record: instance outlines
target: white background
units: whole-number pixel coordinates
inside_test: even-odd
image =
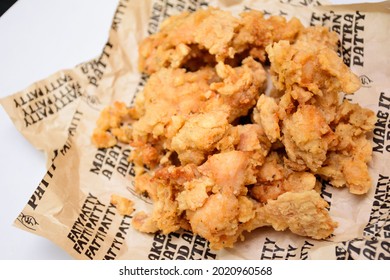
[[[63,69],[71,68],[80,63],[91,59],[99,55],[108,37],[109,27],[118,2],[117,0],[18,0],[16,4],[0,18],[0,98],[7,96],[24,89],[34,82],[43,79],[57,71]],[[16,129],[2,107],[0,111],[0,250],[0,259],[6,260],[33,259],[72,259],[69,255],[50,241],[43,238],[18,229],[11,225],[25,205],[46,172],[44,155],[41,151],[37,151]],[[370,2],[377,1],[351,1],[341,0],[333,3]]]
[[[107,39],[110,26],[118,1],[114,0],[18,0],[0,19],[0,98],[7,96],[24,89],[34,82],[45,78],[58,70],[71,68],[80,63],[94,58],[100,54]],[[35,149],[17,130],[1,106],[0,111],[0,248],[0,259],[71,259],[69,255],[50,241],[12,226],[13,222],[25,205],[45,174],[45,159],[43,153]]]

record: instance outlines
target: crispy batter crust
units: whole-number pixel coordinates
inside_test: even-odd
[[[244,234],[259,227],[270,226],[279,231],[288,229],[296,234],[320,240],[329,237],[337,225],[329,215],[327,203],[321,198],[319,177],[328,180],[335,187],[347,187],[352,194],[365,194],[371,186],[368,168],[372,150],[368,135],[372,130],[375,122],[374,112],[347,101],[340,103],[340,93],[353,94],[360,86],[359,80],[337,55],[337,35],[322,27],[305,28],[295,17],[288,21],[281,17],[273,16],[265,19],[259,11],[244,12],[238,18],[225,11],[212,8],[191,13],[185,13],[166,19],[159,32],[143,40],[139,49],[139,69],[151,75],[143,91],[137,97],[133,106],[129,108],[119,101],[102,111],[92,138],[93,144],[104,149],[119,142],[129,143],[134,149],[130,157],[137,170],[135,181],[136,192],[150,197],[155,205],[152,213],[135,213],[132,226],[143,232],[161,232],[166,234],[183,228],[205,237],[214,249],[234,246],[235,242],[244,239]],[[273,86],[271,97],[264,94],[267,74],[263,65],[268,62]],[[144,165],[150,169],[145,173]]]

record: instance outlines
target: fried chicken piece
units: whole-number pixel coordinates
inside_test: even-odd
[[[136,167],[141,167],[145,165],[151,168],[155,168],[159,163],[162,156],[163,147],[161,142],[155,141],[147,143],[146,144],[140,141],[133,141],[130,143],[134,149],[130,152],[129,160],[134,163]]]
[[[160,231],[159,230],[155,223],[150,217],[150,216],[143,211],[142,211],[135,213],[135,214],[132,220],[132,226],[137,230],[141,232],[148,233],[154,233],[158,231]]]
[[[129,199],[119,195],[113,194],[112,193],[110,202],[115,206],[119,213],[119,214],[124,215],[130,216],[134,211],[134,202]]]
[[[244,151],[249,157],[250,165],[254,168],[263,164],[266,157],[271,148],[271,144],[265,134],[263,129],[260,125],[256,124],[246,124],[244,125],[235,125],[237,126],[230,125],[224,137],[218,142],[216,146],[217,152],[240,151]]]
[[[218,187],[225,189],[229,189],[233,194],[237,196],[240,194],[246,194],[247,190],[243,186],[253,183],[254,178],[249,159],[250,154],[240,151],[231,151],[215,154],[212,156],[201,166],[198,169],[202,174],[212,179]]]
[[[287,192],[298,192],[316,189],[317,185],[317,181],[315,176],[312,173],[308,172],[294,172],[290,174],[289,174],[285,181],[283,185],[284,190]]]
[[[229,115],[228,120],[230,124],[239,117],[247,115],[250,109],[255,105],[260,94],[263,92],[266,80],[266,73],[262,65],[249,56],[242,61],[242,65],[237,67],[232,67],[221,62],[217,64],[215,68],[218,75],[222,80],[221,82],[215,82],[210,85],[210,89],[216,92],[218,94],[212,97],[211,97],[206,108],[207,111],[215,111],[219,108],[225,108]]]
[[[258,100],[253,112],[253,119],[255,123],[261,124],[264,129],[266,135],[271,142],[271,143],[275,142],[280,139],[281,135],[279,123],[280,120],[279,115],[279,108],[274,98],[265,95],[261,95]]]
[[[284,182],[281,180],[277,181],[271,181],[267,183],[260,183],[256,184],[251,188],[250,189],[250,197],[254,198],[257,202],[258,201],[262,203],[266,203],[269,200],[273,200],[278,198],[279,196],[285,192],[285,191],[282,184]]]
[[[215,186],[204,187],[199,205],[203,205],[195,209],[187,209],[186,214],[193,232],[201,235],[210,241],[210,246],[215,249],[232,246],[239,238],[243,238],[243,233],[264,225],[271,225],[277,230],[284,230],[289,227],[294,233],[318,239],[326,238],[332,233],[336,225],[331,219],[326,209],[328,205],[313,188],[316,181],[314,176],[310,173],[290,175],[286,184],[288,191],[278,196],[276,200],[268,200],[265,205],[256,201],[245,195],[245,184],[247,173],[243,157],[240,163],[229,161],[227,157],[238,156],[237,152],[229,152],[220,156],[223,161],[207,162],[200,169],[206,169],[207,177],[215,181]],[[226,166],[231,166],[229,174],[220,164],[226,161]],[[207,199],[204,191],[208,188],[212,192]],[[303,179],[303,187],[300,179]]]
[[[134,180],[134,184],[135,190],[138,194],[146,196],[150,198],[154,201],[158,200],[157,195],[157,185],[152,179],[152,175],[148,173],[143,173],[136,176],[135,176]]]
[[[135,227],[142,232],[155,232],[160,231],[165,234],[176,231],[182,228],[188,229],[188,222],[181,214],[183,211],[183,205],[191,205],[192,200],[188,200],[184,194],[180,195],[181,192],[187,190],[191,195],[195,193],[195,191],[188,191],[192,188],[188,184],[194,184],[193,180],[197,179],[200,175],[195,165],[191,164],[177,167],[173,166],[169,166],[156,170],[153,175],[149,176],[142,175],[145,181],[140,183],[143,188],[142,183],[151,183],[152,187],[151,191],[154,203],[151,215],[147,215],[146,213],[142,213],[137,216]],[[148,187],[142,189],[149,191]],[[184,187],[185,184],[187,188]]]
[[[338,40],[339,42],[338,36],[336,32],[330,32],[328,27],[322,26],[308,26],[310,27],[300,29],[300,32],[297,37],[294,43],[295,45],[300,46],[298,45],[306,46],[309,44],[316,44],[320,47],[327,47],[336,51],[338,47]]]
[[[129,121],[129,110],[126,105],[122,102],[113,102],[113,105],[107,107],[102,110],[96,123],[96,127],[94,130],[92,137],[92,143],[97,147],[102,148],[106,148],[114,146],[117,142],[116,135],[121,140],[129,141],[127,128],[122,126],[121,124],[126,121]],[[115,131],[113,135],[108,131]]]
[[[266,221],[268,223],[277,231],[283,231],[288,228],[294,233],[298,235],[310,237],[316,239],[324,239],[330,236],[338,224],[332,220],[327,210],[328,204],[316,191],[312,190],[300,192],[287,192],[281,195],[275,200],[271,200],[262,208],[260,210]]]
[[[141,100],[136,105],[135,110],[139,111],[139,118],[133,125],[133,138],[146,143],[152,139],[156,139],[165,135],[168,131],[174,135],[184,122],[184,120],[189,114],[199,112],[207,100],[206,94],[209,90],[210,84],[215,80],[219,80],[215,72],[212,68],[205,68],[196,72],[187,72],[183,69],[163,69],[151,76],[145,86]]]
[[[287,41],[280,41],[277,43],[267,46],[266,50],[271,63],[270,71],[273,83],[276,90],[284,92],[279,105],[286,115],[292,112],[295,106],[293,101],[297,101],[300,104],[307,104],[313,96],[323,97],[330,94],[333,100],[317,104],[335,104],[338,100],[338,93],[342,92],[349,94],[353,93],[360,88],[360,82],[358,78],[343,62],[334,50],[328,47],[308,41],[302,41],[298,44],[291,44]],[[281,118],[285,116],[280,112]]]
[[[237,132],[237,136],[239,140],[234,148],[235,150],[244,152],[248,155],[249,165],[254,175],[255,173],[257,168],[263,165],[268,154],[271,148],[271,144],[265,134],[263,129],[260,125],[256,124],[247,124],[245,125],[239,125],[235,126]],[[250,181],[245,184],[252,184],[256,182],[255,175]]]
[[[177,153],[180,161],[183,165],[190,163],[194,163],[198,165],[204,162],[206,156],[212,152],[216,147],[217,143],[225,136],[229,126],[226,113],[215,111],[217,112],[202,113],[196,115],[188,120],[178,132],[171,140],[171,149]]]
[[[231,151],[213,155],[202,165],[198,167],[192,164],[176,167],[172,166],[163,168],[157,171],[152,179],[157,183],[157,200],[154,204],[152,215],[139,220],[137,226],[142,231],[144,227],[149,230],[151,226],[142,225],[151,225],[164,233],[176,231],[180,228],[187,227],[193,232],[201,235],[209,240],[213,248],[231,247],[244,230],[251,230],[249,223],[253,226],[259,224],[250,222],[256,216],[256,208],[260,206],[259,203],[245,196],[247,192],[245,185],[252,183],[254,178],[250,166],[250,152],[236,151]],[[241,227],[244,223],[247,225]]]
[[[170,140],[180,129],[191,114],[197,113],[204,108],[207,101],[207,94],[213,81],[219,79],[214,70],[210,68],[205,68],[194,73],[186,71],[182,69],[162,69],[150,77],[142,93],[136,101],[134,109],[138,118],[134,123],[132,127],[132,140],[131,145],[136,148],[132,153],[131,157],[137,166],[142,166],[145,164],[150,167],[154,166],[162,160],[167,160],[166,154],[170,151]]]
[[[341,147],[338,149],[344,149],[351,144],[350,139],[355,136],[358,137],[366,134],[372,131],[375,125],[376,119],[375,113],[371,110],[362,107],[358,104],[352,103],[345,99],[338,109],[338,111],[334,123],[338,125],[345,124],[350,125],[351,127],[348,138],[342,138],[349,142],[347,143],[340,142]],[[336,134],[337,132],[337,126],[336,128]]]
[[[117,144],[117,140],[116,137],[106,131],[98,129],[95,129],[94,133],[93,134],[92,141],[95,146],[99,148],[108,148],[116,145]]]
[[[237,129],[239,140],[236,149],[240,151],[255,152],[257,151],[265,157],[268,153],[271,147],[271,143],[265,133],[263,127],[257,124],[247,124],[243,125],[239,125],[235,126]]]
[[[124,197],[114,194],[113,195],[112,193],[110,202],[115,206],[120,215],[126,215],[130,216],[133,213],[134,209],[134,202]]]
[[[297,111],[283,121],[283,136],[282,141],[285,147],[288,157],[290,160],[299,164],[304,164],[313,171],[316,171],[323,163],[326,159],[327,152],[334,144],[335,135],[327,123],[321,112],[314,105],[303,105],[298,107]]]
[[[183,183],[183,190],[178,194],[177,198],[179,211],[183,211],[188,210],[194,211],[199,208],[203,206],[209,196],[209,194],[212,190],[214,183],[211,179],[206,177],[199,178]]]
[[[345,101],[340,107],[339,100],[341,91],[348,94],[352,93],[358,89],[360,85],[358,78],[354,75],[335,53],[337,39],[324,28],[314,27],[303,30],[294,44],[283,41],[268,47],[270,61],[274,84],[279,91],[285,91],[284,95],[280,98],[278,115],[282,122],[283,141],[288,157],[289,165],[296,170],[304,170],[306,166],[330,181],[332,185],[340,187],[347,185],[352,193],[361,194],[367,192],[371,184],[367,164],[371,156],[371,146],[365,134],[373,128],[374,119],[373,112],[369,110],[359,111],[358,107],[351,106]],[[302,107],[297,104],[315,107],[317,112],[311,116],[307,113],[300,118],[295,118]],[[301,119],[307,119],[307,126],[302,123]],[[320,44],[320,38],[324,38],[325,44]],[[317,127],[310,132],[310,126]],[[297,143],[294,134],[300,138]],[[317,124],[310,125],[310,121]]]
[[[199,10],[192,13],[184,13],[171,17],[164,21],[159,32],[146,38],[140,43],[139,52],[139,71],[151,74],[162,68],[192,68],[188,64],[194,61],[204,61],[199,66],[212,65],[216,62],[225,62],[229,59],[233,59],[236,54],[246,53],[261,61],[265,62],[265,48],[268,44],[282,40],[294,41],[303,27],[299,20],[294,18],[287,22],[285,18],[278,16],[272,16],[266,20],[261,12],[252,10],[241,14],[240,18],[236,18],[229,12],[214,8],[210,8],[206,10]]]
[[[176,189],[181,190],[184,184],[194,179],[198,178],[202,175],[195,164],[188,164],[186,165],[175,166],[171,165],[156,170],[153,179],[162,184],[167,185],[173,185]]]
[[[172,65],[176,66],[175,68],[179,67],[184,59],[190,51],[190,47],[185,44],[193,42],[193,35],[189,32],[183,32],[187,29],[191,29],[192,22],[188,19],[190,13],[182,13],[168,18],[162,23],[160,32],[153,34],[142,41],[139,46],[139,71],[151,74],[162,68]]]
[[[265,205],[255,201],[246,196],[235,196],[229,192],[226,193],[222,192],[210,195],[202,207],[194,211],[186,211],[190,222],[192,231],[204,237],[210,241],[210,246],[214,249],[219,249],[225,247],[231,247],[239,238],[243,239],[243,235],[245,231],[249,232],[259,227],[269,225],[273,226],[277,230],[284,230],[288,228],[295,233],[304,236],[308,236],[317,239],[322,239],[328,237],[333,231],[337,224],[331,220],[326,208],[328,205],[315,190],[303,190],[299,192],[287,192],[281,195],[275,200],[271,200]]]
[[[225,247],[231,247],[235,241],[239,225],[239,216],[240,206],[238,198],[231,192],[225,193],[218,193],[210,195],[203,206],[195,211],[187,211],[187,216],[191,225],[191,228],[194,233],[200,235],[210,241],[210,247],[214,249]],[[230,240],[232,236],[234,240]]]
[[[327,123],[330,124],[334,121],[338,108],[340,105],[340,96],[339,92],[333,91],[321,96],[317,95],[312,97],[307,103],[308,104],[312,105],[317,107],[324,117]]]
[[[194,26],[194,42],[208,50],[209,53],[216,56],[216,62],[223,61],[227,57],[233,57],[234,53],[234,49],[231,45],[231,42],[234,35],[239,26],[239,20],[235,18],[228,12],[213,8],[203,12],[208,12],[207,16],[203,18],[197,18],[196,21],[199,22],[199,26]]]
[[[167,152],[176,152],[182,164],[192,163],[201,164],[224,136],[229,127],[228,125],[239,117],[247,114],[256,102],[265,81],[265,72],[261,64],[248,57],[243,61],[241,67],[232,67],[221,63],[214,69],[207,67],[195,72],[186,72],[181,69],[162,69],[151,76],[144,90],[141,100],[136,103],[140,108],[135,109],[139,118],[133,125],[132,130],[133,145],[137,148],[132,154],[132,158],[137,165],[146,164],[150,166],[157,165]]]
[[[241,25],[233,39],[233,46],[237,53],[242,53],[247,52],[252,56],[263,62],[266,60],[265,47],[270,44],[282,40],[294,41],[303,27],[299,20],[293,17],[289,22],[284,17],[278,16],[271,16],[265,20],[263,12],[252,10],[251,11],[247,11],[240,14],[240,21]]]
[[[279,154],[275,151],[271,151],[267,157],[266,158],[264,164],[260,166],[261,167],[257,169],[256,174],[257,179],[255,180],[259,183],[263,183],[282,180],[285,176],[286,171],[283,165]]]
[[[181,227],[181,220],[182,218],[180,214],[179,205],[178,201],[176,200],[177,192],[174,185],[168,185],[159,184],[157,187],[157,195],[158,199],[155,201],[153,209],[152,217],[151,217],[158,229],[164,234],[168,234],[172,232],[178,231]]]
[[[254,178],[250,166],[248,153],[240,151],[233,151],[213,155],[201,166],[198,169],[207,180],[208,184],[204,188],[209,190],[209,194],[207,198],[203,196],[202,203],[198,204],[196,209],[192,208],[186,209],[186,214],[192,231],[208,239],[212,248],[219,249],[223,247],[232,247],[242,232],[240,228],[241,224],[247,222],[255,217],[256,203],[245,196],[247,192],[245,185],[252,183]],[[186,199],[192,199],[192,196]]]
[[[372,185],[372,181],[371,181],[366,160],[364,159],[364,155],[356,155],[352,158],[339,153],[331,152],[328,157],[323,166],[317,170],[317,174],[321,175],[324,179],[330,180],[331,185],[335,187],[342,187],[347,186],[350,192],[354,194],[364,194],[368,192]],[[371,155],[371,147],[372,146],[368,145],[362,148],[367,151],[369,150]]]
[[[183,228],[187,229],[188,222],[185,219],[181,214],[183,210],[179,206],[179,201],[177,198],[183,189],[183,185],[197,178],[199,175],[194,165],[187,165],[178,167],[172,166],[164,167],[155,171],[153,175],[144,177],[145,183],[149,182],[153,185],[151,191],[153,199],[153,210],[151,214],[142,213],[137,216],[136,224],[135,225],[138,230],[144,232],[155,232],[160,231],[165,235]]]
[[[191,13],[183,13],[169,18],[164,21],[159,32],[146,38],[140,43],[139,50],[139,71],[151,74],[163,68],[167,68],[171,67],[175,68],[182,67],[188,60],[196,58],[202,59],[203,53],[198,51],[204,49],[209,53],[215,56],[219,61],[227,57],[232,57],[234,53],[231,43],[232,39],[239,24],[239,20],[232,16],[231,13],[214,8],[205,10],[201,10]]]
[[[275,200],[282,194],[286,192],[297,192],[314,189],[316,186],[316,178],[312,173],[306,172],[295,172],[284,166],[281,157],[275,152],[271,152],[267,157],[264,164],[257,169],[256,176],[257,180],[253,187],[249,189],[250,196],[262,203],[267,203],[268,200]]]
[[[334,120],[339,103],[340,95],[342,91],[348,94],[355,92],[360,86],[360,81],[343,62],[336,52],[337,48],[337,36],[334,32],[330,32],[324,27],[309,27],[301,31],[294,43],[283,41],[270,45],[266,48],[271,64],[270,72],[276,91],[280,93],[279,109],[278,113],[279,119],[283,119],[287,116],[295,112],[297,105],[308,104],[316,106],[322,113],[329,125]]]
[[[372,183],[370,177],[368,169],[368,164],[371,159],[372,151],[372,144],[367,135],[374,127],[376,119],[374,112],[370,110],[362,108],[357,104],[353,104],[345,100],[339,108],[335,121],[336,126],[335,131],[338,143],[334,150],[329,155],[323,166],[317,170],[317,173],[330,181],[333,186],[338,187],[348,186],[350,192],[356,194],[365,194],[370,188]]]

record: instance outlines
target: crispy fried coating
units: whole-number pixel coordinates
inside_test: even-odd
[[[263,13],[255,10],[250,11],[247,11],[240,14],[240,20],[241,26],[237,33],[233,39],[233,46],[237,53],[249,52],[249,54],[263,62],[266,60],[265,47],[270,44],[282,40],[294,41],[303,28],[303,26],[299,20],[293,17],[289,22],[284,17],[278,16],[272,16],[266,19]]]
[[[142,211],[135,213],[135,214],[132,220],[132,226],[137,230],[141,232],[148,233],[154,233],[158,231],[159,230],[155,224],[155,222],[150,218],[148,214],[143,211]]]
[[[192,163],[201,164],[225,135],[231,123],[241,116],[245,116],[256,103],[265,82],[266,73],[261,64],[248,57],[242,61],[242,66],[232,67],[221,62],[215,68],[207,67],[195,72],[187,72],[182,69],[162,69],[151,76],[134,110],[137,112],[138,120],[132,125],[132,135],[133,143],[138,149],[133,152],[132,159],[138,165],[145,164],[149,166],[155,166],[164,156],[167,151],[175,152],[182,164]]]
[[[305,36],[305,40],[292,44],[287,41],[280,41],[267,46],[266,50],[271,64],[270,71],[273,83],[277,90],[283,92],[279,105],[280,109],[279,115],[283,119],[285,115],[293,113],[297,104],[311,104],[316,106],[321,109],[328,122],[332,121],[338,104],[339,97],[339,93],[343,92],[347,94],[351,94],[358,90],[360,86],[360,82],[358,78],[343,62],[334,50],[325,45],[317,44],[315,38],[313,43],[309,36]]]
[[[182,67],[187,61],[198,57],[202,57],[204,53],[208,53],[218,58],[230,57],[234,54],[234,50],[231,45],[232,39],[239,24],[239,20],[234,17],[228,12],[214,8],[204,10],[200,10],[193,13],[183,13],[169,18],[163,22],[159,32],[146,38],[140,43],[139,50],[139,70],[146,73],[150,74],[155,72],[162,68],[166,68],[171,67],[175,68]]]
[[[184,184],[186,190],[180,193],[179,200],[182,206],[181,209],[185,211],[185,215],[189,222],[190,227],[192,231],[208,239],[212,248],[219,249],[225,247],[232,247],[244,230],[249,230],[243,226],[256,217],[256,209],[261,206],[258,202],[246,196],[247,190],[246,185],[253,182],[253,170],[249,161],[250,153],[241,151],[230,151],[212,155],[204,164],[198,168],[201,177]]]
[[[335,51],[337,40],[335,36],[324,28],[318,27],[310,27],[301,32],[294,43],[283,41],[268,46],[267,50],[271,64],[270,72],[275,86],[282,94],[278,102],[279,110],[272,107],[261,108],[264,101],[260,100],[254,113],[255,122],[261,123],[260,113],[272,120],[269,125],[275,130],[267,133],[275,132],[279,124],[282,131],[282,140],[288,157],[287,161],[293,169],[302,171],[306,168],[328,180],[336,187],[348,186],[351,193],[362,194],[367,192],[371,185],[368,169],[368,163],[371,158],[371,145],[368,139],[368,131],[372,131],[375,117],[371,110],[363,109],[357,104],[352,105],[346,101],[340,104],[340,93],[352,94],[360,87],[360,82],[356,75],[351,72]],[[270,117],[279,116],[279,123]],[[271,113],[266,114],[269,109],[273,108]]]
[[[124,197],[114,194],[112,196],[111,194],[111,199],[110,201],[116,208],[118,212],[122,215],[126,215],[130,216],[133,213],[134,209],[134,202]]]
[[[332,145],[332,143],[335,138],[334,133],[319,110],[314,105],[301,105],[294,114],[287,116],[283,123],[283,137],[282,141],[285,147],[287,155],[292,161],[303,164],[313,171],[315,171],[322,165],[326,158],[327,152]]]
[[[258,202],[246,196],[247,190],[245,185],[253,182],[253,170],[250,166],[250,152],[236,151],[231,151],[213,155],[202,165],[198,167],[192,164],[178,167],[173,166],[165,167],[157,171],[153,179],[157,184],[157,199],[152,213],[150,217],[143,215],[137,219],[137,228],[142,231],[149,232],[152,228],[167,233],[175,231],[184,226],[188,226],[190,230],[201,235],[209,240],[212,248],[219,249],[225,247],[231,247],[243,231],[252,228],[247,225],[242,226],[256,217],[256,209],[261,206]],[[253,225],[257,224],[252,221]]]
[[[134,178],[134,182],[135,190],[138,194],[143,195],[149,197],[153,201],[157,201],[157,183],[152,180],[152,176],[148,173],[143,173],[139,175],[138,175]]]
[[[258,168],[255,175],[256,177],[256,182],[253,186],[249,188],[249,193],[251,197],[262,203],[266,203],[270,200],[275,200],[282,194],[288,192],[297,192],[316,189],[317,185],[316,177],[311,172],[296,171],[292,170],[286,165],[284,165],[280,155],[275,152],[271,152],[266,158],[264,164]]]
[[[298,19],[293,18],[289,21],[280,16],[272,16],[265,19],[263,13],[254,10],[243,12],[238,19],[230,13],[216,8],[211,8],[190,13],[184,13],[171,17],[164,21],[158,32],[146,38],[140,43],[139,52],[139,70],[146,73],[151,74],[163,68],[191,68],[191,63],[202,61],[199,65],[212,65],[219,62],[225,62],[229,59],[233,59],[241,54],[249,55],[261,61],[265,62],[265,47],[270,43],[281,40],[294,41],[303,27]]]
[[[328,205],[326,201],[322,199],[320,195],[312,189],[308,191],[298,192],[288,192],[279,196],[277,200],[270,200],[261,210],[267,223],[269,223],[275,230],[282,231],[288,228],[294,233],[298,235],[310,237],[314,239],[323,239],[329,236],[334,230],[337,225],[337,223],[332,220],[326,208]]]
[[[278,113],[279,115],[279,107],[274,98],[262,94],[259,98],[255,108],[254,107],[253,116],[254,122],[261,124],[264,129],[265,133],[270,141],[273,143],[280,139],[281,135],[280,127],[279,123],[280,119]]]
[[[312,45],[314,44],[321,48],[326,47],[336,51],[338,47],[338,42],[339,40],[337,34],[334,32],[329,32],[328,28],[324,26],[308,26],[310,27],[300,29],[300,33],[298,35],[294,44],[298,46],[301,45],[304,47],[308,45],[308,44]]]
[[[160,180],[158,199],[151,217],[148,221],[145,217],[145,223],[152,224],[162,232],[166,233],[177,230],[184,222],[188,220],[190,230],[206,238],[213,249],[220,249],[224,247],[230,247],[248,231],[252,231],[257,227],[270,225],[279,230],[290,228],[294,233],[319,239],[326,238],[333,230],[336,224],[331,219],[326,209],[327,203],[314,191],[315,195],[311,193],[315,185],[315,177],[310,173],[291,173],[284,182],[285,192],[274,199],[275,203],[268,200],[265,205],[247,195],[247,185],[253,183],[253,174],[254,170],[250,167],[249,152],[237,151],[232,151],[213,155],[202,166],[167,167],[162,171],[157,172],[155,179]],[[288,217],[279,217],[289,211]],[[179,189],[175,197],[174,189]],[[296,196],[292,193],[304,193]]]
[[[288,229],[295,234],[316,239],[324,239],[330,236],[337,225],[329,215],[327,202],[320,197],[321,185],[319,178],[327,180],[335,187],[347,187],[352,194],[365,194],[371,186],[368,165],[373,151],[368,137],[374,126],[375,116],[372,111],[346,101],[340,104],[341,94],[352,94],[360,88],[360,82],[337,54],[338,35],[324,27],[303,27],[298,19],[287,20],[278,16],[264,17],[263,13],[254,10],[241,13],[238,18],[221,9],[211,8],[191,13],[183,13],[169,18],[162,25],[160,31],[144,39],[139,46],[139,69],[150,76],[143,90],[130,108],[119,102],[103,110],[91,140],[98,147],[107,148],[121,142],[129,144],[134,148],[129,158],[136,167],[135,189],[138,194],[148,197],[153,201],[152,213],[137,212],[133,218],[133,227],[142,232],[167,234],[182,229],[189,230],[206,238],[213,249],[232,248],[237,241],[245,239],[246,233],[260,227],[270,226],[279,231]],[[267,74],[272,78],[272,89],[266,92]],[[262,65],[270,62],[268,74]]]
[[[172,139],[171,143],[171,147],[178,155],[180,162],[184,165],[192,162],[199,165],[204,161],[206,156],[211,153],[215,149],[217,144],[225,135],[229,126],[227,119],[227,113],[215,111],[217,112],[200,113],[189,119]]]
[[[215,72],[212,68],[205,68],[196,72],[187,72],[183,69],[163,69],[150,77],[141,96],[143,102],[136,103],[135,110],[139,112],[139,117],[136,123],[133,124],[133,138],[146,143],[152,139],[156,139],[163,136],[168,132],[173,136],[183,124],[189,114],[199,112],[205,105],[207,98],[206,94],[209,90],[212,82],[219,79]]]
[[[122,102],[115,101],[112,105],[107,107],[101,112],[96,124],[92,137],[92,143],[96,146],[100,148],[106,148],[114,146],[117,143],[117,138],[119,138],[118,140],[127,143],[129,142],[129,136],[132,130],[127,126],[122,126],[122,123],[130,120],[129,115],[129,110],[126,105]],[[110,129],[111,133],[107,133]]]
[[[350,192],[356,194],[363,194],[367,192],[372,185],[368,169],[368,164],[371,158],[372,150],[372,145],[368,135],[373,129],[376,120],[374,112],[370,110],[361,107],[357,104],[353,104],[345,100],[338,109],[334,124],[336,125],[335,130],[335,134],[337,138],[338,144],[329,155],[322,167],[320,167],[317,173],[330,181],[333,186],[338,187],[348,186]]]

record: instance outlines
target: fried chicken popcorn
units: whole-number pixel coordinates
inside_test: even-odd
[[[192,13],[186,12],[169,18],[163,23],[159,32],[150,36],[141,42],[139,50],[139,70],[149,74],[155,73],[162,68],[190,68],[196,65],[213,65],[217,62],[223,62],[229,59],[234,59],[240,55],[249,56],[265,62],[265,47],[275,41],[285,40],[293,41],[303,27],[299,20],[294,18],[289,21],[280,16],[275,16],[265,19],[262,13],[258,11],[251,11],[242,13],[240,19],[233,17],[229,12],[214,8],[210,8]]]
[[[371,188],[371,182],[368,170],[372,148],[368,135],[373,129],[375,118],[374,112],[346,101],[340,102],[342,94],[352,94],[360,88],[359,80],[336,54],[338,36],[324,27],[304,27],[296,17],[288,21],[279,15],[266,18],[258,11],[247,11],[236,17],[226,11],[214,8],[189,13],[184,13],[171,17],[163,23],[159,32],[144,39],[139,46],[139,69],[150,76],[142,92],[138,94],[133,105],[128,108],[124,103],[116,102],[102,111],[91,139],[97,147],[107,148],[121,142],[129,144],[133,149],[129,159],[136,165],[135,190],[153,201],[154,207],[152,213],[136,212],[133,217],[133,227],[142,232],[151,233],[159,231],[165,234],[183,229],[189,230],[206,238],[214,250],[233,246],[236,242],[244,239],[246,233],[260,227],[270,226],[279,231],[289,230],[295,234],[316,239],[327,239],[338,225],[330,216],[327,203],[321,196],[321,179],[329,181],[334,187],[347,187],[352,194],[364,194]],[[114,202],[128,209],[126,200],[113,196]],[[272,81],[272,89],[266,94],[267,70]]]
[[[134,202],[124,197],[114,194],[112,196],[111,194],[111,199],[110,201],[116,208],[118,212],[122,215],[126,215],[130,216],[133,213],[134,209]]]

